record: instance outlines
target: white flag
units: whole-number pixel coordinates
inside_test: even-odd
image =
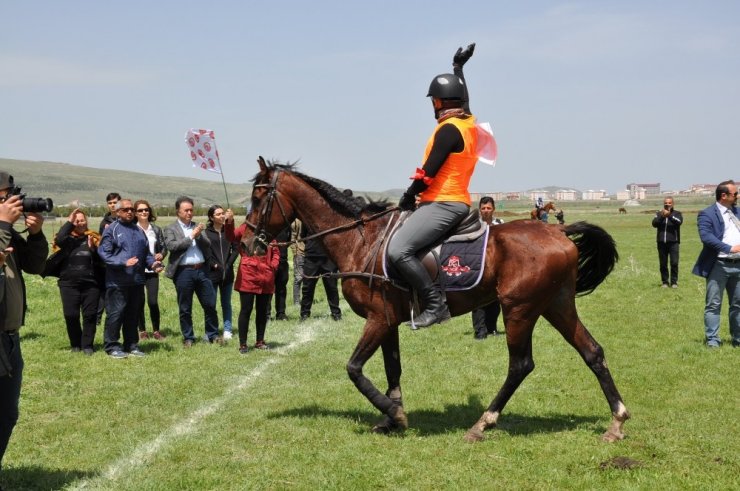
[[[476,124],[477,134],[477,147],[476,149],[479,160],[477,161],[479,162],[494,166],[496,162],[498,153],[497,143],[496,143],[490,123],[486,122]]]
[[[218,153],[215,142],[215,136],[213,130],[201,129],[191,129],[186,132],[185,139],[187,145],[193,162],[193,167],[199,167],[204,170],[221,174],[221,167]]]

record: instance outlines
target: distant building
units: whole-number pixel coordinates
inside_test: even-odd
[[[604,200],[608,199],[608,193],[604,190],[587,190],[582,193],[582,200]]]
[[[555,199],[558,201],[575,201],[577,198],[577,190],[559,190],[556,192]]]
[[[535,202],[536,201],[540,198],[544,201],[546,201],[550,199],[549,193],[545,190],[535,190],[529,192],[529,196],[531,201]]]
[[[645,184],[631,183],[627,185],[627,189],[632,193],[636,193],[639,194],[639,189],[643,190],[646,196],[660,196],[661,194],[660,183],[651,183]],[[634,195],[632,199],[645,199],[643,198],[634,197]]]
[[[706,195],[714,195],[717,185],[718,184],[692,184],[689,191],[691,194]]]
[[[625,201],[630,199],[630,192],[626,190],[624,191],[619,191],[616,193],[616,197],[617,201]]]

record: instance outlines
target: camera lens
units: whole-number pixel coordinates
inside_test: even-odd
[[[23,209],[25,212],[36,213],[47,212],[51,212],[53,208],[53,203],[52,199],[48,198],[24,198],[22,202]]]

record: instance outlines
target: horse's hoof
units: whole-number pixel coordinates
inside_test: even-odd
[[[387,435],[395,431],[399,431],[400,430],[397,423],[393,419],[388,416],[387,415],[384,419],[374,425],[371,430],[372,433]]]
[[[602,436],[602,440],[608,443],[610,443],[618,441],[623,440],[625,437],[624,433],[620,432],[615,432],[610,430],[610,431],[605,432]]]
[[[404,430],[408,429],[408,420],[404,410],[402,406],[397,406],[395,412],[390,413],[390,416],[399,429]]]
[[[475,443],[484,440],[484,433],[479,430],[475,429],[471,429],[466,432],[464,437],[464,441],[471,443]]]

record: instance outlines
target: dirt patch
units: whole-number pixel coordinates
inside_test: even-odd
[[[617,456],[603,462],[599,466],[600,469],[604,470],[612,468],[617,469],[632,469],[642,467],[642,462],[632,459],[628,457],[621,456]]]

